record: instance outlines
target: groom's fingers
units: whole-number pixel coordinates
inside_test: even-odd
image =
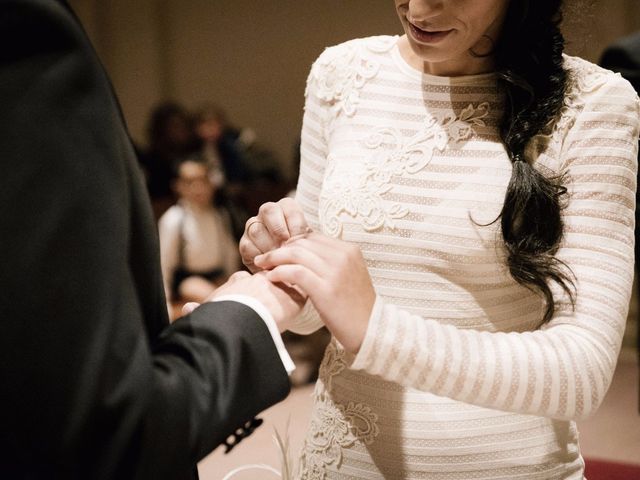
[[[283,198],[278,203],[278,204],[282,210],[287,226],[289,234],[289,239],[309,232],[310,230],[302,209],[292,198]]]
[[[247,222],[245,228],[245,233],[243,237],[253,244],[255,250],[259,251],[260,253],[269,251],[278,247],[283,241],[274,237],[270,230],[268,225],[263,222],[259,217],[252,217]]]
[[[276,248],[291,237],[284,211],[278,203],[268,202],[260,206],[258,216],[259,221],[264,225],[271,239],[274,243],[274,248]],[[264,252],[269,251],[266,249],[261,249]]]
[[[243,235],[239,243],[239,249],[243,264],[253,273],[255,273],[260,270],[253,262],[254,258],[262,253],[256,246],[254,242],[247,237],[247,235]]]
[[[182,315],[187,315],[193,312],[200,304],[195,302],[190,302],[183,305],[182,310]]]
[[[239,280],[244,278],[251,277],[251,274],[245,271],[240,270],[234,273],[228,278],[227,283],[230,284],[234,283]]]

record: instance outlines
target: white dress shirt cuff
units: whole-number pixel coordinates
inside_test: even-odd
[[[278,329],[275,321],[267,308],[258,300],[250,296],[237,294],[230,294],[221,296],[214,299],[213,302],[224,301],[234,301],[245,305],[253,309],[262,319],[266,325],[271,335],[284,367],[289,375],[294,371],[296,367],[286,349],[280,333]]]

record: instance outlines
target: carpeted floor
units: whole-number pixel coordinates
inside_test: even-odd
[[[614,462],[604,460],[586,459],[585,477],[589,480],[640,480],[640,464],[633,464]],[[637,455],[640,457],[640,450]]]

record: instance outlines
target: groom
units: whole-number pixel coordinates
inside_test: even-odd
[[[110,84],[73,13],[62,0],[0,0],[0,479],[193,479],[196,462],[223,442],[233,444],[256,428],[255,414],[286,397],[290,387],[284,364],[288,360],[277,331],[300,310],[300,302],[259,275],[238,274],[219,291],[225,295],[203,305],[169,327],[161,277],[155,225],[137,162]]]

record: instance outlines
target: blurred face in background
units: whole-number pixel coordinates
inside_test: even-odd
[[[223,126],[219,119],[212,117],[205,117],[197,123],[196,128],[196,133],[201,140],[208,143],[213,143],[218,141],[222,134],[223,130]]]
[[[167,122],[166,127],[166,136],[170,139],[172,144],[177,145],[183,145],[188,144],[191,140],[191,131],[188,120],[180,115],[172,116]]]
[[[400,40],[399,47],[403,58],[416,68],[433,75],[456,76],[483,73],[491,70],[493,63],[490,56],[484,56],[494,50],[507,11],[510,0],[395,0],[395,6],[406,35]]]
[[[226,127],[226,114],[221,108],[212,104],[210,104],[203,107],[195,116],[195,133],[202,142],[212,144],[217,142],[222,137]]]
[[[181,199],[196,207],[205,208],[211,205],[215,191],[214,187],[210,181],[209,170],[206,165],[195,161],[185,161],[180,165],[178,175],[175,184],[176,191]]]

